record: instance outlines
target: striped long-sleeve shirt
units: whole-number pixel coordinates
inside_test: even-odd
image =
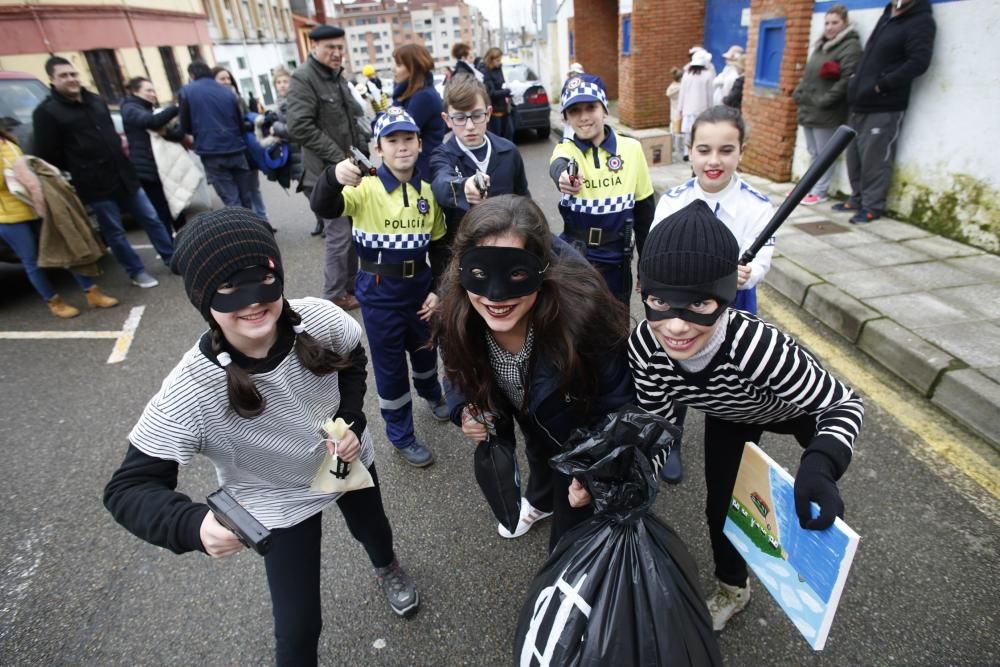
[[[813,356],[780,330],[742,311],[729,310],[720,325],[727,327],[725,341],[708,366],[698,372],[687,372],[667,355],[647,321],[641,321],[629,339],[629,360],[636,389],[639,407],[674,421],[674,401],[700,410],[707,415],[735,423],[766,424],[789,420],[807,414],[816,418],[816,432],[808,449],[823,452],[836,464],[838,477],[847,469],[863,419],[864,409],[861,399],[847,386],[824,369]]]

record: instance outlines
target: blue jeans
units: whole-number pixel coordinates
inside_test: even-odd
[[[37,219],[18,223],[0,223],[0,239],[7,243],[22,262],[29,280],[38,293],[47,301],[56,296],[56,291],[41,268],[37,265],[38,247],[38,239],[40,231],[41,221]],[[84,290],[88,289],[94,285],[94,281],[90,278],[70,271],[79,286]]]
[[[251,208],[253,212],[264,220],[268,220],[267,212],[265,206],[260,188],[259,176],[260,172],[256,169],[252,169]]]
[[[220,198],[226,206],[241,206],[248,209],[254,210],[252,201],[256,171],[250,168],[243,152],[231,154],[221,155],[206,155],[201,157],[208,181],[212,184]]]
[[[145,270],[143,263],[127,240],[121,217],[121,207],[126,207],[143,227],[154,248],[166,264],[169,264],[173,254],[173,243],[169,232],[159,218],[153,205],[143,190],[139,188],[136,192],[123,195],[116,199],[89,202],[97,217],[102,235],[119,263],[131,278]]]

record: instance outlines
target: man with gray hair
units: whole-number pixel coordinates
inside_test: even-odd
[[[364,111],[355,99],[343,74],[343,60],[346,49],[345,33],[340,27],[321,25],[310,33],[310,56],[293,74],[287,97],[287,125],[291,138],[302,146],[304,169],[300,187],[309,196],[319,177],[327,166],[334,165],[349,157],[352,145],[367,154],[371,131],[360,122]],[[325,220],[325,246],[324,298],[347,310],[357,308],[359,304],[353,294],[358,262],[351,235],[352,225],[349,217]]]

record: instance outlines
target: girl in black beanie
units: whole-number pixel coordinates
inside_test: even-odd
[[[163,383],[132,430],[125,460],[105,488],[104,503],[117,521],[143,540],[179,553],[198,550],[217,558],[243,551],[237,536],[221,525],[208,507],[176,491],[178,468],[200,452],[213,462],[221,486],[271,533],[271,549],[264,557],[275,622],[277,665],[315,665],[321,625],[320,584],[320,544],[323,510],[336,501],[353,536],[364,546],[375,569],[376,578],[396,615],[411,616],[419,606],[418,592],[395,558],[391,529],[383,507],[371,440],[362,408],[366,384],[366,358],[359,324],[327,301],[311,298],[289,301],[283,297],[283,269],[279,250],[267,223],[248,210],[234,207],[197,217],[179,231],[172,268],[183,276],[188,297],[210,326]],[[375,485],[342,494],[311,490],[312,480],[334,446],[342,461],[365,465]],[[321,426],[338,416],[351,426],[336,445],[323,437]]]
[[[745,607],[751,596],[746,563],[722,532],[745,441],[758,442],[763,432],[792,434],[804,448],[794,485],[796,511],[803,529],[824,530],[844,511],[836,481],[846,471],[863,418],[862,400],[787,335],[746,312],[729,308],[737,292],[739,248],[736,239],[704,201],[696,200],[657,225],[648,237],[638,270],[647,319],[639,323],[629,339],[629,358],[639,407],[677,422],[677,407],[694,407],[705,413],[705,469],[707,490],[706,513],[719,589],[707,600],[715,631],[722,630],[729,619]],[[810,500],[821,506],[818,518],[811,517]]]

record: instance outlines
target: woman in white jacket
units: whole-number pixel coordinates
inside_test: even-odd
[[[692,59],[686,68],[681,83],[681,88],[679,96],[679,105],[681,112],[681,131],[684,136],[684,161],[689,161],[690,131],[698,115],[712,106],[712,95],[714,74],[709,68],[711,61],[711,56],[707,51],[699,50],[692,55]]]
[[[737,45],[732,45],[722,56],[726,63],[724,69],[713,79],[713,106],[724,104],[725,97],[731,92],[733,85],[742,72],[741,68],[737,66],[738,61],[743,57],[744,49]]]

